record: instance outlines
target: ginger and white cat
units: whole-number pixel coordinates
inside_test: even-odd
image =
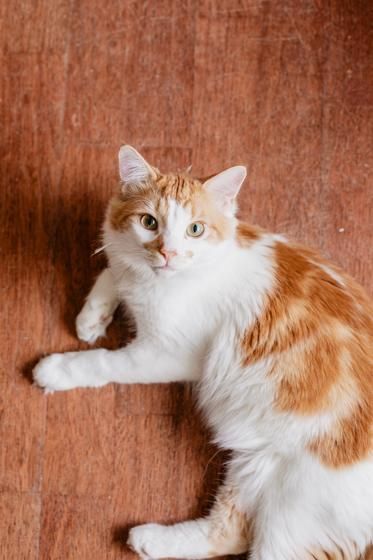
[[[109,205],[104,228],[104,242],[110,266],[100,274],[77,320],[78,337],[89,342],[104,334],[116,307],[124,300],[136,324],[137,336],[130,345],[115,351],[101,349],[52,355],[41,360],[34,370],[35,381],[48,392],[83,387],[99,387],[109,383],[152,383],[194,380],[202,409],[217,444],[232,451],[228,474],[208,517],[169,526],[149,524],[131,529],[128,544],[143,558],[201,558],[247,552],[252,560],[356,559],[373,539],[373,309],[365,293],[353,280],[313,252],[278,236],[239,222],[235,216],[237,194],[246,176],[245,167],[235,166],[203,182],[186,174],[163,174],[148,164],[136,150],[125,145],[118,154],[122,189]]]

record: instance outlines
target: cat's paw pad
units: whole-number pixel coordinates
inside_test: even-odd
[[[67,371],[64,363],[65,361],[63,354],[52,354],[38,362],[38,363],[33,370],[33,375],[34,383],[44,389],[45,393],[51,393],[57,390],[62,390],[67,388]]]
[[[107,326],[111,323],[113,316],[113,312],[109,305],[105,304],[102,304],[98,306],[94,306],[89,302],[87,302],[79,314],[76,319],[76,331],[79,339],[92,344],[99,338],[105,336]]]
[[[127,545],[135,552],[139,555],[142,560],[166,558],[170,555],[166,553],[168,549],[167,527],[156,524],[147,524],[145,525],[135,527],[130,530]]]

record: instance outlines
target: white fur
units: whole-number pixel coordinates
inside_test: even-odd
[[[88,342],[92,344],[98,338],[105,335],[107,325],[112,321],[114,311],[119,303],[111,271],[108,267],[100,275],[97,279],[95,284],[90,293],[83,308],[77,317],[76,322],[76,328],[78,336],[81,340]]]
[[[149,524],[132,528],[129,534],[128,545],[144,559],[157,558],[185,558],[185,551],[188,550],[188,558],[192,559],[207,558],[209,554],[208,524],[203,520],[198,520],[190,522],[181,523],[176,526],[164,526],[156,524]]]
[[[274,391],[273,379],[267,375],[270,359],[243,368],[239,351],[239,341],[242,334],[262,311],[265,296],[272,288],[274,281],[272,249],[277,237],[268,235],[247,248],[240,248],[233,238],[218,244],[210,244],[207,239],[188,239],[184,234],[191,217],[173,201],[166,222],[162,227],[167,247],[178,252],[172,273],[161,273],[155,269],[156,263],[143,249],[143,240],[155,234],[143,230],[137,222],[122,234],[112,230],[108,221],[105,227],[105,239],[110,266],[99,278],[77,320],[77,328],[80,338],[90,341],[101,335],[119,301],[124,300],[136,323],[137,339],[127,347],[116,351],[98,350],[53,355],[41,361],[34,371],[35,381],[48,391],[70,389],[74,387],[98,387],[110,382],[145,383],[188,380],[197,381],[200,405],[219,445],[234,451],[226,484],[235,491],[237,509],[255,520],[251,559],[256,560],[296,560],[306,558],[306,551],[320,547],[332,550],[335,543],[347,552],[353,540],[362,551],[373,535],[373,463],[371,459],[351,467],[332,470],[322,465],[305,450],[307,442],[326,431],[333,419],[333,414],[304,418],[288,413],[275,412],[273,407]],[[203,558],[211,555],[211,533],[215,522],[209,518],[167,527],[151,524],[132,529],[128,543],[144,558]],[[232,533],[225,529],[226,540],[220,550],[225,554],[237,552],[237,543]],[[185,256],[192,246],[194,257]]]

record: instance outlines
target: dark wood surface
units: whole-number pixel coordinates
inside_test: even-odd
[[[367,0],[199,0],[156,0],[151,2],[110,0],[20,0],[0,6],[0,160],[0,286],[1,302],[0,359],[0,560],[98,560],[134,557],[122,544],[127,526],[148,520],[170,522],[205,512],[220,477],[219,459],[194,411],[192,391],[187,386],[107,387],[101,390],[78,390],[46,397],[29,382],[30,367],[44,353],[85,347],[74,338],[74,319],[95,276],[105,262],[92,254],[99,243],[99,231],[107,199],[116,186],[118,147],[130,142],[161,169],[183,169],[192,163],[195,174],[207,175],[238,162],[249,166],[249,178],[241,196],[241,214],[245,219],[294,236],[323,250],[373,292],[372,224],[373,46],[372,36],[373,4]],[[115,347],[126,337],[119,318],[101,345]]]

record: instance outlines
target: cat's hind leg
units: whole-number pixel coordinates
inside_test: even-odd
[[[284,460],[279,463],[271,481],[262,492],[260,506],[256,512],[250,560],[355,560],[362,559],[366,547],[372,542],[373,532],[373,493],[372,484],[373,466],[370,460],[338,470],[325,467],[313,457],[304,453],[296,459]]]
[[[235,494],[228,487],[223,487],[218,494],[215,504],[208,517],[167,526],[155,524],[149,524],[136,527],[131,530],[129,535],[128,544],[142,559],[175,558],[201,559],[223,555],[239,554],[247,551],[249,546],[250,524],[245,514],[237,509],[235,503]]]
[[[98,277],[88,296],[82,309],[76,319],[76,329],[79,339],[92,344],[100,337],[104,336],[106,331],[107,326],[111,323],[113,316],[115,310],[119,304],[112,274],[109,268],[105,268]]]

